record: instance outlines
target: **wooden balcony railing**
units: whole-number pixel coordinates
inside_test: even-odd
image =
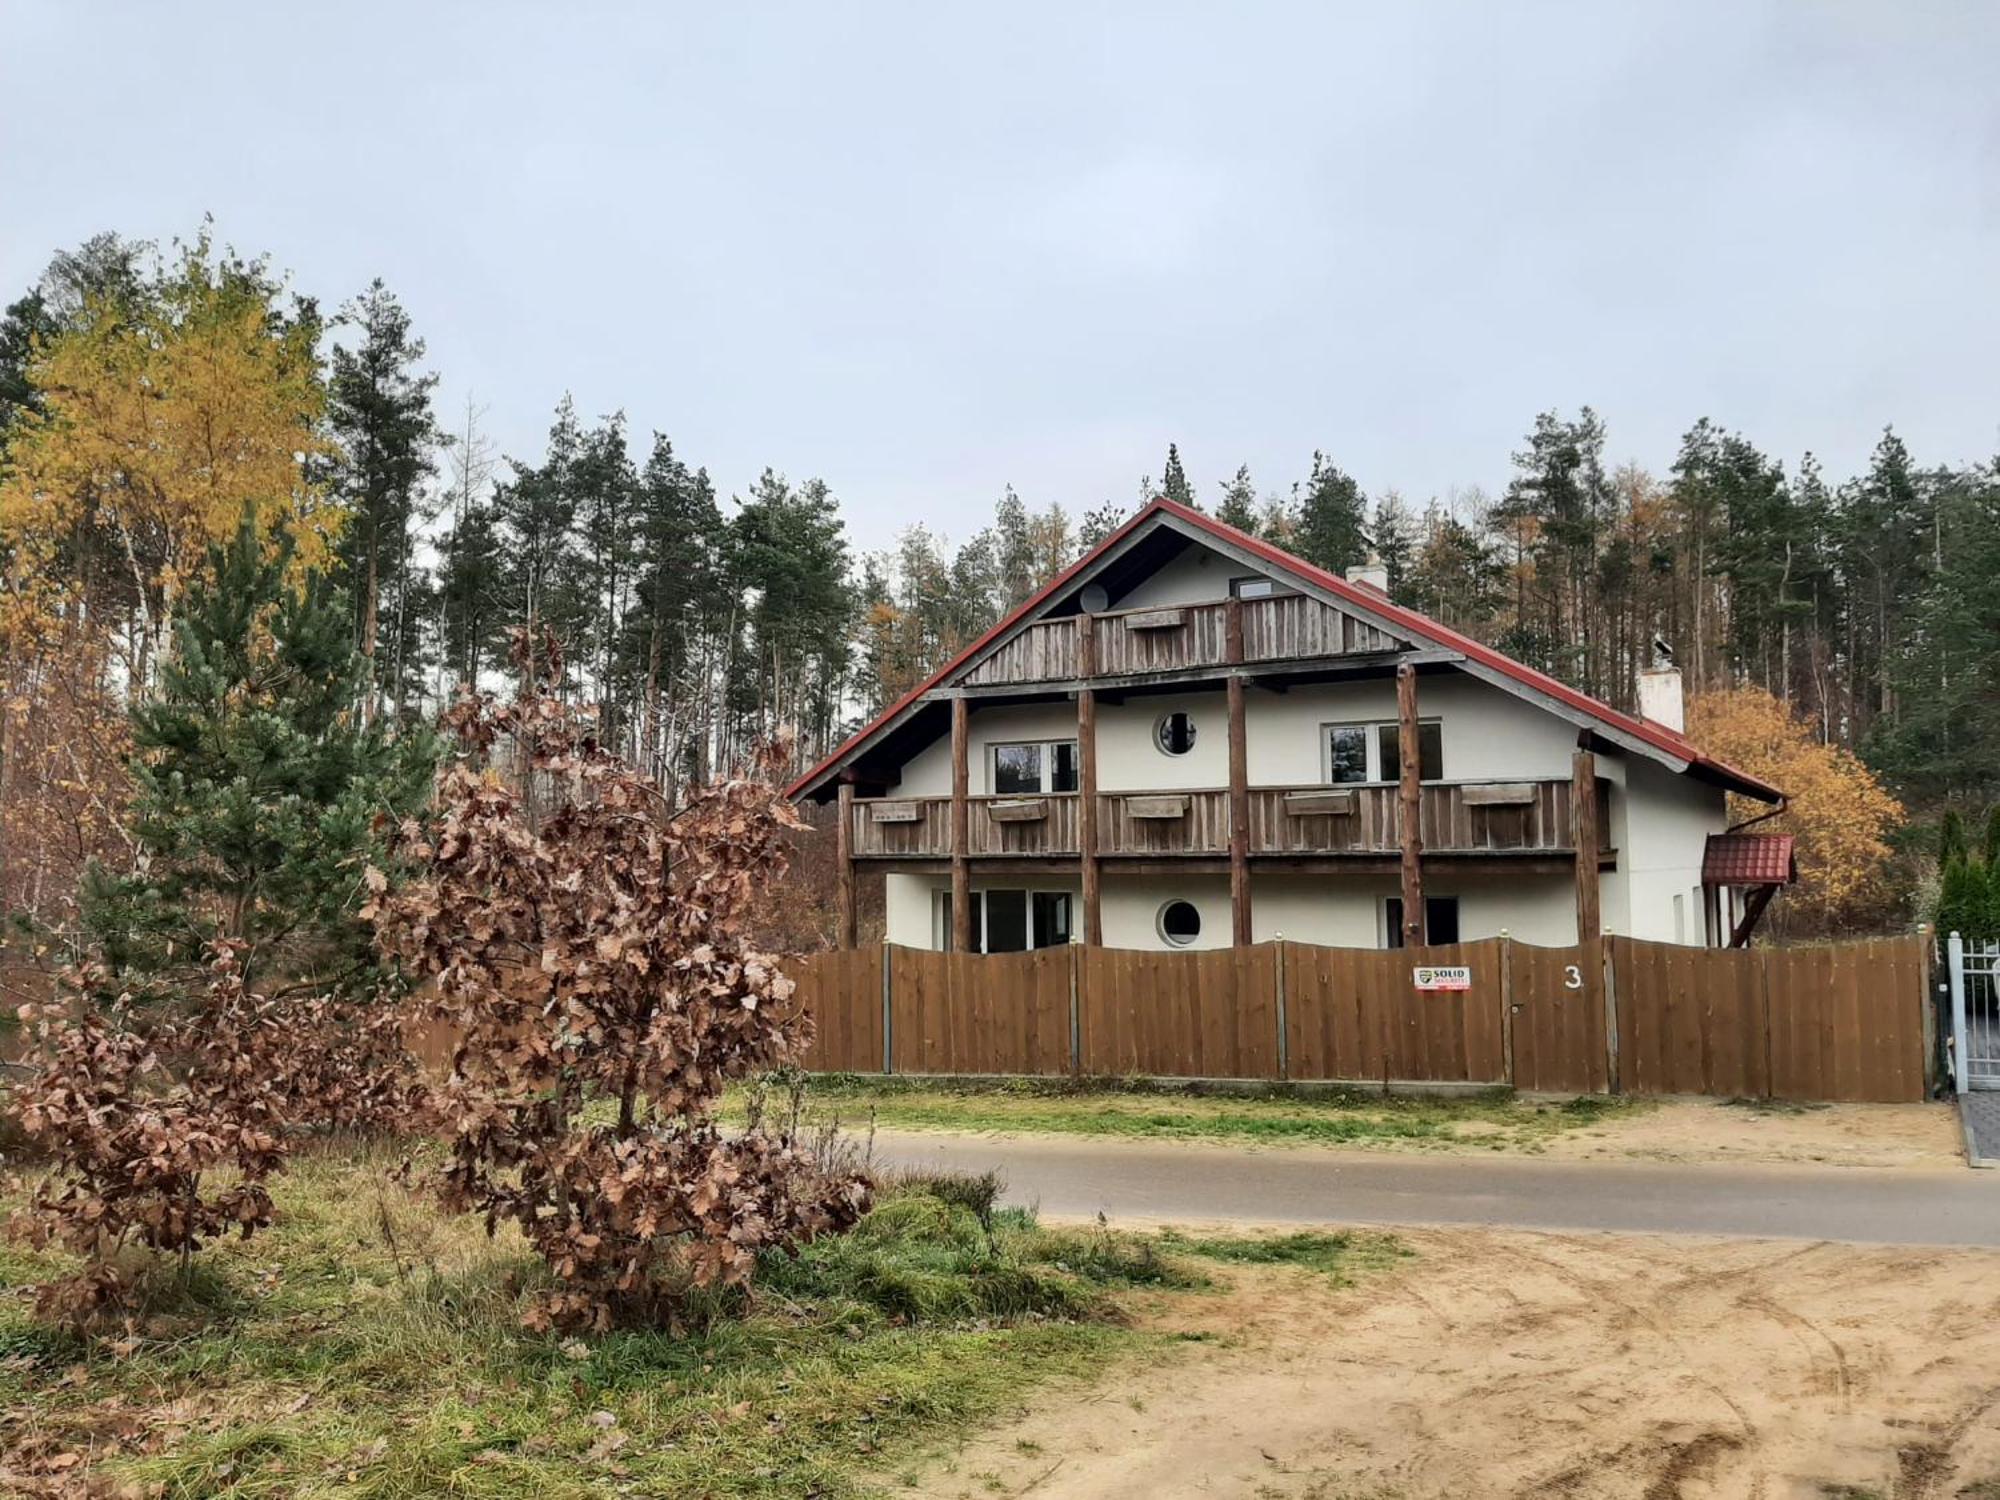
[[[1573,853],[1574,831],[1569,780],[1426,783],[1420,793],[1421,835],[1426,854]],[[1248,792],[1251,855],[1390,854],[1400,848],[1401,812],[1394,785],[1253,787]],[[1098,850],[1102,856],[1226,855],[1230,836],[1228,793],[1221,788],[1147,792],[1103,792],[1098,795]],[[1080,849],[1077,793],[1030,796],[974,796],[967,801],[967,854],[974,856],[1075,856]],[[851,848],[856,859],[939,858],[951,855],[950,797],[858,799],[851,803]]]
[[[1119,677],[1221,665],[1227,660],[1227,601],[1101,613],[1093,617],[1095,674],[1100,677]],[[1385,633],[1339,608],[1301,594],[1241,601],[1244,662],[1259,663],[1393,650],[1396,643]],[[963,681],[974,687],[1075,679],[1082,674],[1078,616],[1068,616],[1029,624],[969,671]]]

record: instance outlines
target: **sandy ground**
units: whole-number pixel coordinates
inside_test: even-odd
[[[1558,1158],[1643,1159],[1680,1162],[1803,1163],[1873,1167],[1949,1168],[1964,1165],[1963,1142],[1956,1106],[1950,1102],[1914,1104],[1848,1104],[1756,1107],[1676,1098],[1593,1127],[1552,1137],[1542,1154]]]
[[[1418,1257],[1345,1289],[1298,1268],[1229,1269],[1223,1295],[1161,1297],[1144,1316],[1157,1328],[1207,1336],[1087,1393],[1059,1393],[935,1467],[908,1493],[932,1497],[1031,1496],[1035,1500],[1483,1500],[1487,1497],[1564,1497],[1568,1500],[1914,1500],[2000,1496],[2000,1420],[2000,1252],[1878,1249],[1823,1244],[1416,1230],[1399,1236]]]

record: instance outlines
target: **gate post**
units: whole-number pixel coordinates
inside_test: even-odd
[[[1954,1092],[1962,1095],[1967,1091],[1966,1012],[1963,937],[1955,931],[1949,935],[1947,946],[1949,981],[1952,1004],[1952,1034],[1951,1046]]]
[[[1289,1081],[1289,1055],[1287,1003],[1286,946],[1282,932],[1275,932],[1273,939],[1276,948],[1275,981],[1277,1064],[1279,1081]]]
[[[892,984],[891,980],[892,962],[891,946],[885,937],[881,947],[881,1003],[883,1042],[883,1075],[893,1075],[892,1014]]]
[[[1617,1095],[1622,1093],[1620,1073],[1620,1041],[1618,1031],[1617,1000],[1613,938],[1607,935],[1598,937],[1604,1008],[1607,1075],[1607,1093]]]
[[[1081,1062],[1080,1005],[1080,956],[1082,945],[1079,935],[1073,935],[1068,954],[1070,1071],[1072,1076],[1080,1076]]]
[[[1509,929],[1501,928],[1498,939],[1499,951],[1499,1000],[1503,1053],[1503,1082],[1510,1088],[1517,1088],[1515,1061],[1514,1014],[1511,957],[1512,941]]]

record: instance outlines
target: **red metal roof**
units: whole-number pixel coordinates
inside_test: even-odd
[[[1702,878],[1705,885],[1728,886],[1747,886],[1789,883],[1795,879],[1794,854],[1794,836],[1787,834],[1764,834],[1727,833],[1710,835],[1706,841]]]
[[[1162,512],[1262,558],[1425,639],[1447,647],[1692,765],[1699,765],[1734,789],[1766,801],[1782,800],[1780,790],[1705,754],[1683,735],[1652,722],[1623,713],[1438,622],[1394,602],[1378,590],[1349,581],[1210,516],[1162,497],[1154,500],[938,670],[875,717],[787,789],[787,797],[796,797],[881,726],[1038,608],[1142,522]]]

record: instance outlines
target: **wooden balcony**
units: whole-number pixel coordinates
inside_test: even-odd
[[[1091,616],[1094,677],[1117,678],[1219,666],[1228,661],[1227,600],[1207,603],[1107,612]],[[1297,594],[1240,601],[1243,631],[1242,661],[1253,664],[1392,651],[1397,642],[1367,622],[1314,598]],[[986,687],[1073,680],[1085,676],[1079,616],[1067,616],[1029,624],[964,675],[967,687]]]
[[[1420,789],[1420,830],[1425,855],[1569,854],[1575,852],[1570,781],[1546,780],[1430,783]],[[1248,792],[1250,855],[1394,855],[1400,848],[1402,815],[1394,785],[1341,786],[1252,787]],[[1231,829],[1225,788],[1148,792],[1103,792],[1097,798],[1098,850],[1101,857],[1227,854]],[[1079,853],[1079,795],[1071,793],[1034,796],[974,796],[967,800],[967,854],[974,857],[1073,857]],[[851,849],[856,859],[938,859],[952,855],[950,797],[852,800]]]

